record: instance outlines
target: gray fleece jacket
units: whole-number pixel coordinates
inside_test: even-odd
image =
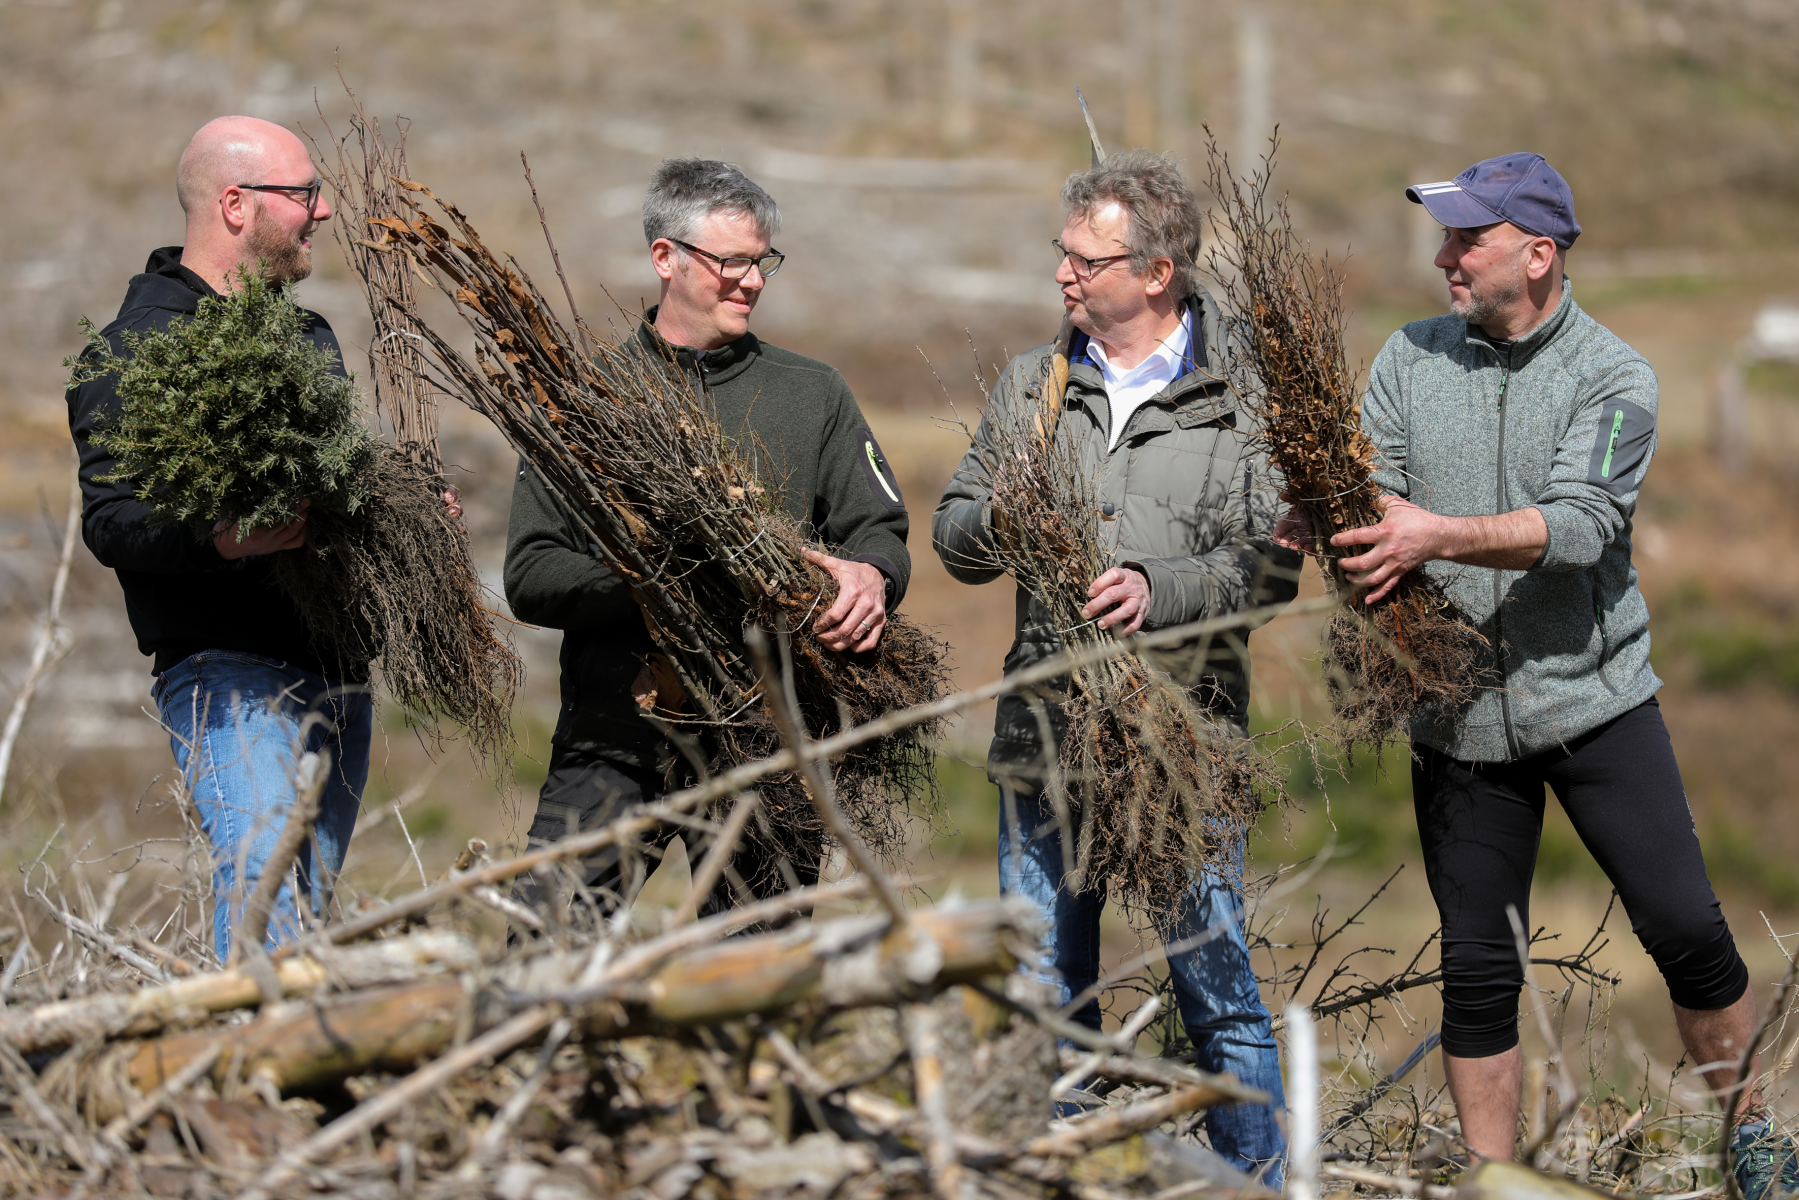
[[[1421,713],[1412,730],[1414,739],[1462,761],[1511,761],[1559,746],[1646,701],[1662,684],[1650,666],[1648,613],[1631,560],[1631,530],[1636,501],[1656,444],[1657,380],[1647,361],[1579,308],[1566,281],[1557,309],[1540,327],[1507,346],[1451,315],[1409,324],[1389,339],[1373,365],[1362,418],[1382,457],[1376,479],[1386,488],[1436,513],[1452,516],[1494,515],[1535,506],[1547,524],[1548,540],[1539,562],[1524,572],[1433,562],[1427,566],[1488,639],[1479,697],[1459,724],[1449,714]]]

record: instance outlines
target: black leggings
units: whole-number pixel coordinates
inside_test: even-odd
[[[1736,1002],[1748,987],[1748,970],[1735,945],[1708,879],[1693,821],[1659,705],[1653,699],[1559,749],[1509,763],[1471,763],[1454,760],[1422,745],[1414,745],[1413,791],[1427,877],[1441,917],[1444,985],[1443,1049],[1457,1057],[1486,1057],[1518,1044],[1517,1013],[1523,974],[1505,907],[1515,905],[1528,930],[1530,886],[1541,836],[1546,784],[1553,789],[1581,839],[1616,888],[1636,935],[1661,971],[1674,1003],[1688,1009],[1722,1009]]]

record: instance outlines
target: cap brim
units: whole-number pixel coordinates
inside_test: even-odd
[[[1414,185],[1406,189],[1406,197],[1413,202],[1422,204],[1434,219],[1446,227],[1459,229],[1474,228],[1501,222],[1505,219],[1461,189],[1441,189],[1441,185]],[[1431,188],[1430,192],[1420,192],[1420,186]]]

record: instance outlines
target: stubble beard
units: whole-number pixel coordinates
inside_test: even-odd
[[[264,277],[268,282],[278,284],[298,282],[308,277],[312,270],[311,250],[302,241],[317,225],[313,221],[297,231],[289,233],[259,208],[248,235],[247,247],[255,258],[266,262]]]
[[[1505,279],[1490,283],[1483,291],[1469,284],[1470,297],[1464,301],[1451,301],[1451,313],[1472,326],[1484,326],[1501,323],[1508,308],[1525,292],[1527,281],[1522,252],[1512,263],[1512,269]]]

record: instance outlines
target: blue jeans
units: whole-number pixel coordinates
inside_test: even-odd
[[[1180,1014],[1201,1071],[1230,1074],[1273,1097],[1273,1105],[1243,1105],[1211,1108],[1203,1121],[1213,1149],[1233,1165],[1251,1174],[1260,1170],[1267,1186],[1281,1188],[1286,1144],[1275,1112],[1286,1108],[1278,1052],[1268,1012],[1259,995],[1241,925],[1239,900],[1230,881],[1210,875],[1194,883],[1181,909],[1160,931],[1166,945],[1175,946],[1212,932],[1204,944],[1169,954],[1168,961]],[[1024,795],[1002,785],[998,856],[1001,894],[1022,896],[1039,910],[1047,926],[1042,978],[1057,988],[1064,1006],[1098,979],[1102,893],[1073,894],[1065,887],[1062,836],[1051,805],[1039,795]],[[1101,1008],[1096,995],[1071,1014],[1074,1021],[1097,1030],[1101,1027]]]
[[[152,691],[176,759],[213,850],[215,947],[222,960],[228,955],[231,934],[285,824],[294,795],[296,770],[304,754],[329,756],[315,835],[299,850],[297,879],[315,914],[320,913],[344,861],[368,774],[373,706],[366,688],[340,684],[282,662],[238,652],[209,650],[185,658],[160,675]],[[266,939],[271,947],[296,936],[300,929],[291,879],[278,892]]]

